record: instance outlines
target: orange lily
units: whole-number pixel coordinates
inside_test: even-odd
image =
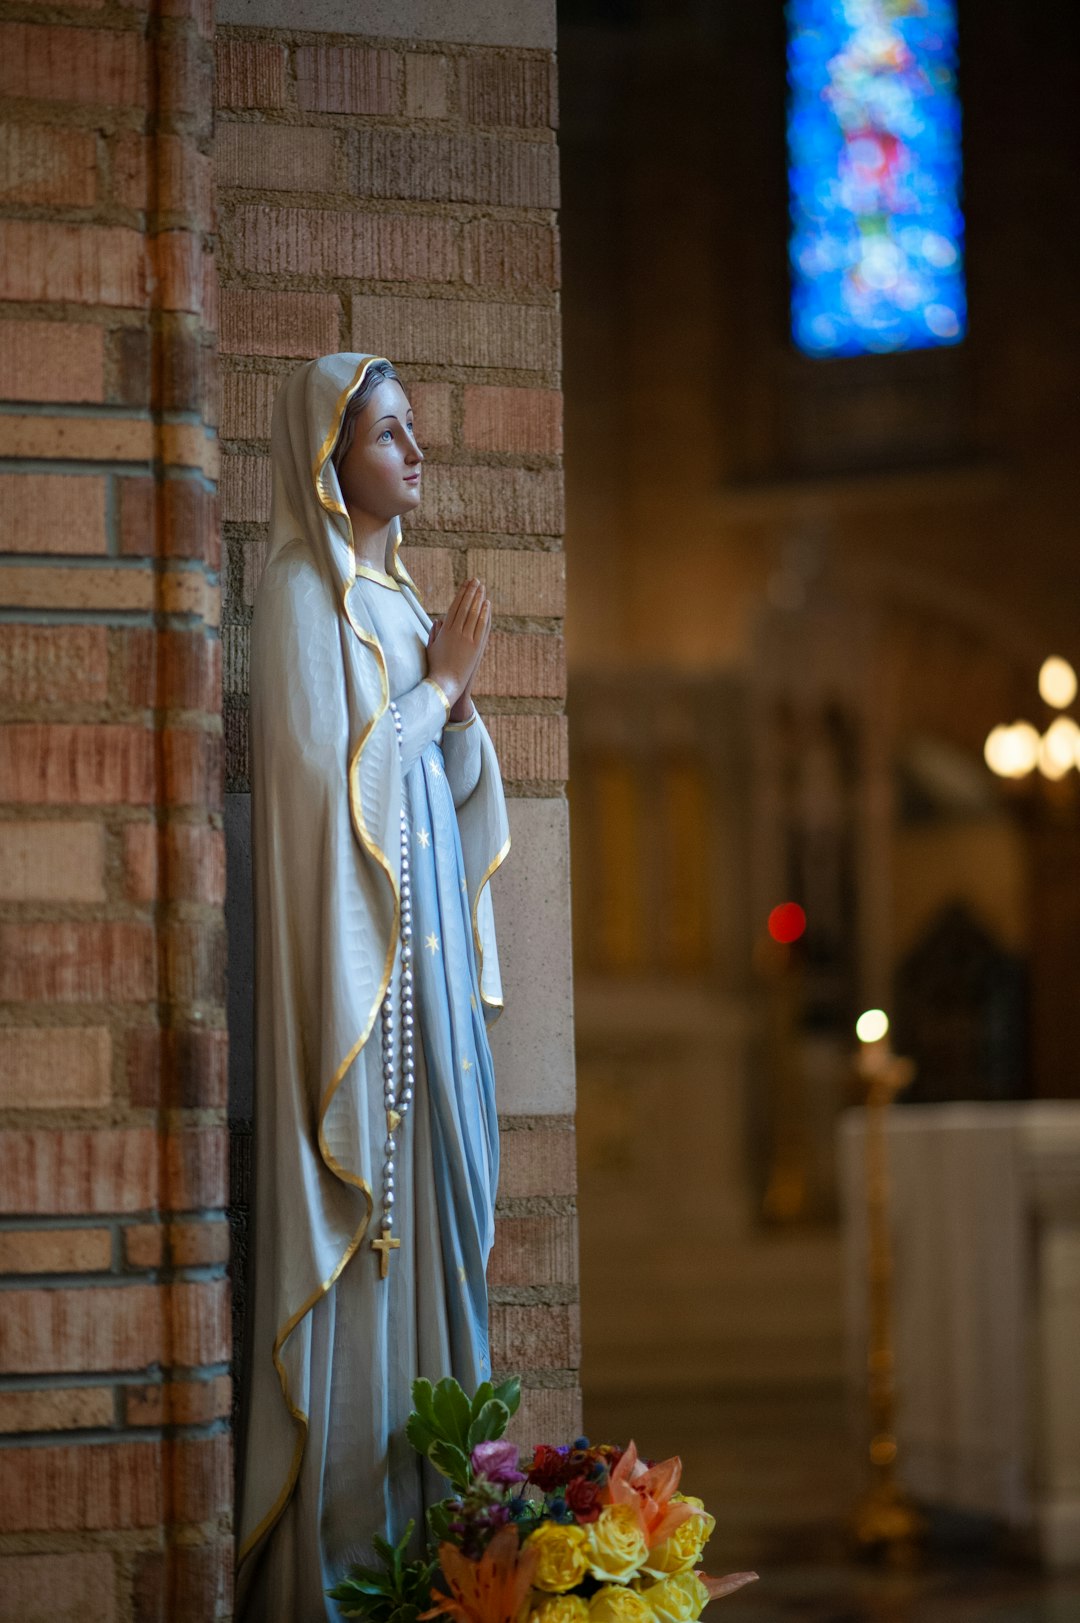
[[[637,1509],[640,1523],[649,1548],[653,1548],[668,1538],[675,1529],[697,1512],[695,1507],[681,1502],[671,1503],[672,1495],[677,1491],[682,1470],[681,1459],[676,1456],[648,1468],[639,1461],[635,1443],[631,1441],[610,1476],[604,1495],[605,1502],[631,1504]]]
[[[439,1557],[443,1574],[452,1592],[452,1597],[433,1590],[434,1606],[419,1616],[418,1623],[445,1614],[459,1623],[516,1623],[528,1599],[540,1551],[520,1544],[516,1528],[506,1525],[495,1534],[479,1561],[468,1559],[453,1543],[440,1544]]]
[[[758,1574],[752,1571],[729,1574],[723,1577],[711,1577],[702,1571],[698,1571],[696,1575],[708,1591],[710,1601],[725,1596],[750,1583],[758,1580]]]

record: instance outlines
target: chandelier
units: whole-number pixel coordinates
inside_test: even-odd
[[[1016,780],[1026,778],[1036,770],[1047,780],[1059,781],[1075,768],[1080,768],[1080,727],[1072,716],[1064,713],[1076,698],[1078,689],[1077,675],[1072,665],[1062,657],[1052,656],[1045,660],[1039,672],[1038,689],[1044,703],[1059,713],[1041,734],[1035,726],[1025,720],[994,726],[985,741],[984,758],[991,770],[999,777]]]

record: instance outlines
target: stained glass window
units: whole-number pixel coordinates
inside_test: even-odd
[[[966,319],[961,202],[960,108],[956,86],[956,21],[954,0],[788,0],[789,156],[793,337],[800,350],[817,357],[954,345],[965,335]]]

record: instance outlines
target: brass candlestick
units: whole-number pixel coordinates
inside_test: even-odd
[[[867,1394],[870,1425],[869,1456],[871,1483],[854,1514],[854,1533],[862,1547],[883,1549],[890,1558],[901,1560],[910,1553],[924,1530],[923,1518],[897,1483],[897,1460],[893,1277],[893,1261],[890,1228],[890,1191],[886,1129],[888,1111],[894,1099],[914,1078],[914,1063],[892,1053],[887,1016],[877,1009],[862,1016],[856,1027],[861,1043],[854,1069],[865,1091],[865,1189],[867,1236]]]

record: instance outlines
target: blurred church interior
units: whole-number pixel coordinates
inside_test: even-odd
[[[800,25],[911,38],[950,20],[954,7],[912,3],[764,5],[757,0],[562,0],[559,10],[573,886],[585,1422],[594,1436],[634,1434],[647,1454],[684,1453],[686,1482],[718,1515],[718,1567],[759,1563],[774,1579],[725,1603],[725,1617],[1062,1619],[1080,1616],[1080,1586],[1064,1572],[1080,1560],[1080,1420],[1074,1400],[1080,1243],[1075,1016],[1080,970],[1080,791],[1072,758],[1003,777],[983,756],[991,730],[1025,718],[1042,733],[1071,706],[1040,697],[1038,675],[1047,656],[1080,665],[1076,372],[1080,345],[1070,234],[1078,174],[1075,13],[1057,0],[1027,20],[1000,0],[958,6],[958,74],[939,26],[938,89],[961,119],[963,164],[952,247],[931,244],[968,304],[935,305],[938,333],[846,339],[827,323],[799,328],[792,220],[806,176],[793,159]],[[943,1453],[921,1568],[899,1578],[886,1564],[850,1578],[851,1516],[865,1482],[860,1352],[850,1333],[861,1263],[846,1261],[838,1149],[860,1010],[887,1009],[897,1047],[917,1068],[889,1131],[920,1131],[894,1167],[909,1236],[897,1234],[897,1293],[912,1292],[929,1212],[952,1202],[957,1231],[938,1237],[969,1292],[970,1313],[957,1332],[981,1360],[1005,1314],[1032,1422],[1014,1440],[1030,1474],[1011,1523],[999,1491],[951,1492]],[[952,1357],[947,1312],[927,1320],[917,1346],[898,1302],[900,1444],[921,1358],[940,1372]],[[1016,1175],[1017,1288],[1000,1291],[991,1207],[1006,1200],[994,1166]],[[947,1421],[910,1410],[911,1449],[948,1450]],[[769,936],[770,914],[782,906],[806,924],[796,941]],[[867,68],[872,98],[904,62]],[[974,1427],[995,1425],[993,1389]],[[775,1610],[789,1572],[793,1610]]]

